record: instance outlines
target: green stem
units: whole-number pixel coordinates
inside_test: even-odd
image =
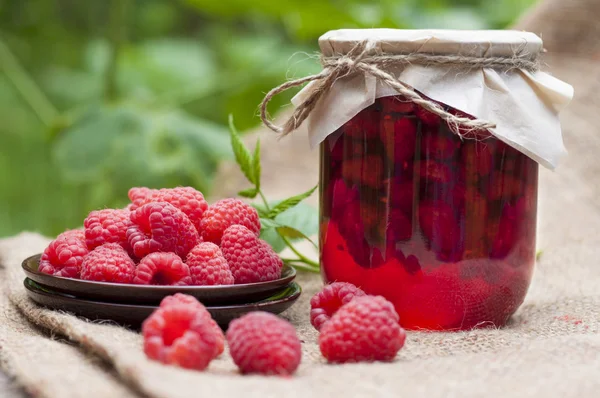
[[[11,83],[31,108],[43,124],[51,128],[52,124],[59,115],[58,111],[35,82],[8,47],[1,39],[0,42],[0,65]]]
[[[299,268],[313,272],[319,272],[320,266],[316,261],[311,260],[302,254],[295,248],[290,240],[278,231],[276,231],[277,233],[291,251],[298,256],[298,259],[292,260],[291,261],[304,263],[311,267],[302,266]],[[262,200],[265,206],[266,211],[270,213],[270,207],[266,198],[263,192],[259,188],[258,193]]]
[[[301,261],[311,266],[318,268],[319,264],[315,261],[311,260],[302,254],[295,248],[290,240],[286,237],[280,234],[280,236],[282,239],[294,254],[296,254]]]
[[[117,98],[117,83],[116,79],[117,75],[118,58],[125,38],[126,18],[130,0],[112,0],[110,8],[109,25],[107,35],[111,45],[111,56],[105,72],[104,80],[105,90],[105,98],[110,101]]]
[[[306,266],[301,263],[287,263],[291,266],[297,269],[297,270],[301,270],[307,272],[316,273],[320,273],[320,270],[317,268]]]
[[[270,207],[267,200],[262,191],[259,188],[258,193],[262,200],[264,205],[265,205],[265,210],[266,208],[267,213],[270,212]]]

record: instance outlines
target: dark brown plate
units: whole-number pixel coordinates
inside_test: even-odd
[[[92,320],[110,320],[122,325],[137,328],[158,306],[111,303],[81,299],[74,296],[62,293],[41,285],[26,277],[24,284],[28,295],[34,302],[49,308],[66,311]],[[231,320],[253,311],[264,311],[278,314],[286,310],[297,300],[301,293],[301,288],[297,283],[293,282],[276,293],[265,299],[255,303],[221,306],[205,306],[215,321],[225,328]]]
[[[164,297],[179,292],[193,296],[206,305],[236,304],[253,302],[265,299],[272,295],[283,287],[288,285],[296,276],[296,272],[294,268],[284,265],[281,278],[273,281],[246,284],[215,286],[148,286],[87,281],[54,276],[38,272],[39,260],[41,256],[40,254],[27,258],[22,263],[22,267],[28,278],[55,291],[86,299],[118,303],[141,304],[158,304]]]

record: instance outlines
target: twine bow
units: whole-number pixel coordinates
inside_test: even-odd
[[[502,71],[509,71],[515,69],[521,69],[534,72],[539,69],[538,54],[524,54],[511,57],[477,57],[457,55],[439,55],[423,53],[399,54],[373,54],[374,46],[372,42],[362,41],[353,47],[347,54],[331,56],[321,56],[321,62],[324,68],[320,73],[289,81],[274,88],[267,93],[260,105],[260,113],[261,119],[266,126],[275,132],[286,135],[298,128],[310,114],[320,100],[331,88],[337,79],[355,73],[361,73],[371,75],[393,88],[407,99],[445,120],[454,132],[461,135],[461,131],[471,131],[495,128],[496,124],[488,121],[457,116],[446,111],[437,103],[421,95],[414,89],[384,70],[390,66],[402,64],[443,65],[470,69],[477,68],[491,68]],[[307,98],[296,108],[291,116],[282,126],[278,126],[273,123],[268,114],[267,105],[274,96],[291,88],[303,85],[309,82],[316,82]]]

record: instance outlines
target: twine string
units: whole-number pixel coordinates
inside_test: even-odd
[[[539,62],[536,54],[528,54],[524,56],[502,57],[477,57],[457,55],[438,55],[422,53],[400,54],[373,54],[374,46],[372,42],[364,41],[357,43],[347,54],[324,57],[320,57],[324,69],[320,73],[289,81],[274,88],[267,93],[260,105],[260,113],[261,119],[266,126],[275,132],[285,136],[298,128],[306,119],[313,110],[319,101],[331,88],[337,79],[351,74],[360,73],[373,76],[393,88],[408,100],[413,102],[444,120],[455,133],[461,135],[461,131],[465,132],[495,128],[496,124],[488,121],[458,116],[448,112],[437,103],[425,97],[390,73],[385,70],[391,66],[401,64],[413,64],[447,66],[454,66],[464,68],[491,68],[502,71],[520,69],[533,72],[539,70]],[[275,125],[268,114],[267,105],[273,97],[293,87],[297,87],[313,81],[314,86],[306,98],[294,111],[282,126]]]

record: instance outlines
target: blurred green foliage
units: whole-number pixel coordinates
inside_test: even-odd
[[[329,29],[372,27],[425,28],[503,28],[517,16],[534,0],[393,0],[371,1],[347,0],[123,0],[91,1],[69,0],[0,0],[0,237],[26,229],[51,234],[79,225],[89,210],[94,208],[124,206],[128,187],[140,184],[153,187],[191,185],[209,193],[218,163],[232,157],[226,130],[227,114],[234,113],[238,127],[244,131],[258,124],[257,106],[266,91],[290,77],[316,72],[320,67],[309,55],[316,51],[316,38]],[[272,110],[288,102],[291,94],[273,100]]]

